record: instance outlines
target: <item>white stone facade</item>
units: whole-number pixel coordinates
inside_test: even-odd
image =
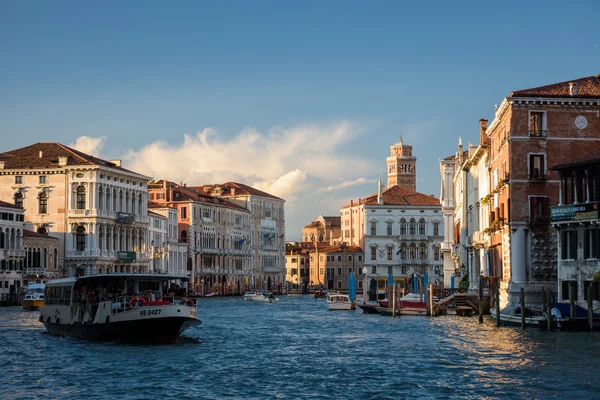
[[[24,210],[7,203],[0,201],[0,295],[5,294],[18,294],[20,289],[23,285],[24,264],[25,252],[23,248]]]

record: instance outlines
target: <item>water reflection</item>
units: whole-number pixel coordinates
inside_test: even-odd
[[[495,327],[491,319],[480,325],[477,319],[448,316],[431,319],[424,317],[389,318],[357,312],[328,312],[324,301],[304,296],[284,298],[276,305],[245,302],[240,299],[204,299],[199,306],[202,325],[189,330],[180,344],[168,346],[134,346],[106,343],[93,343],[43,334],[43,325],[37,322],[38,312],[27,312],[14,308],[0,308],[0,339],[4,364],[2,398],[49,397],[181,398],[182,394],[205,399],[241,398],[359,398],[394,399],[410,397],[429,398],[509,398],[592,397],[597,391],[595,373],[600,365],[598,333],[579,334]]]

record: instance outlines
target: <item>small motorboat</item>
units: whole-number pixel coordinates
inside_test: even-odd
[[[44,304],[45,284],[29,284],[24,300],[22,305],[24,310],[37,310],[42,308]]]
[[[327,298],[328,292],[325,290],[318,290],[320,291],[316,291],[314,295],[314,298]]]
[[[502,325],[517,326],[521,326],[523,313],[525,317],[525,326],[542,327],[547,326],[547,315],[541,308],[526,306],[524,309],[524,313],[521,312],[521,306],[509,306],[500,311],[500,322]],[[496,308],[490,309],[490,313],[493,319],[496,320]]]
[[[380,307],[378,303],[358,303],[357,306],[364,311],[363,312],[363,313],[372,314],[378,314],[380,313],[378,309]]]
[[[338,294],[328,294],[327,299],[328,309],[333,311],[338,310],[353,310],[353,304],[348,295]]]
[[[279,299],[276,297],[275,297],[273,293],[270,293],[266,298],[265,296],[264,301],[270,303],[275,303],[279,302]]]
[[[400,303],[399,314],[404,315],[427,315],[428,313],[427,306],[422,295],[414,293],[409,293],[400,299]],[[440,300],[436,297],[433,298],[434,302]]]
[[[244,295],[244,300],[247,301],[264,301],[265,299],[265,297],[263,293],[259,292],[253,292],[255,291],[251,292],[246,292]]]

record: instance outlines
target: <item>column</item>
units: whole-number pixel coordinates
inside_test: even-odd
[[[526,282],[526,268],[527,264],[526,253],[526,247],[527,241],[525,229],[520,227],[514,231],[512,240],[511,241],[511,251],[513,255],[513,259],[511,263],[511,280],[514,282]]]
[[[580,200],[578,197],[578,191],[577,178],[576,173],[573,173],[572,176],[573,181],[572,181],[574,188],[574,203],[578,203]]]

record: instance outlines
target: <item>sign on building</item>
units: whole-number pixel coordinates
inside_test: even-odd
[[[598,219],[600,216],[598,207],[598,203],[587,203],[583,204],[550,207],[550,216],[551,222],[568,221],[573,221],[594,219]]]
[[[132,263],[136,262],[136,254],[135,252],[127,251],[118,251],[117,254],[118,258],[118,262],[123,263]]]
[[[133,224],[135,221],[135,216],[133,213],[121,212],[117,212],[117,222],[123,224]]]

